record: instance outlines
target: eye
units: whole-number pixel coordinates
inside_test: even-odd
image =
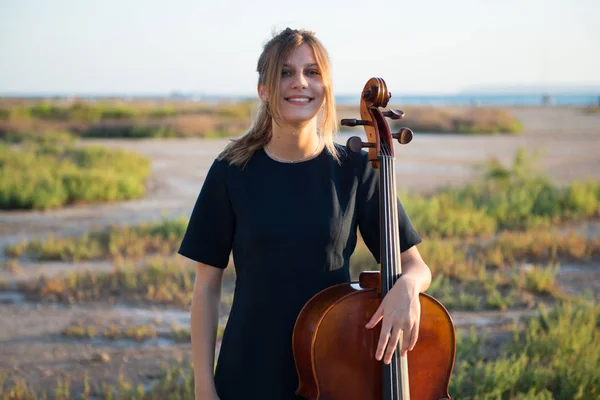
[[[307,71],[307,75],[312,76],[320,75],[320,72],[319,71],[315,69],[312,69]]]
[[[292,76],[292,71],[290,70],[285,69],[283,70],[282,71],[281,76],[284,77],[288,77]]]

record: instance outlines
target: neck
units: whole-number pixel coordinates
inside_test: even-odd
[[[299,126],[280,125],[273,121],[272,130],[272,137],[267,146],[270,153],[280,159],[292,161],[298,160],[309,157],[319,151],[321,146],[317,131],[316,119],[307,124]]]

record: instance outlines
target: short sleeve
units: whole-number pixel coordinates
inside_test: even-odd
[[[222,269],[227,267],[232,246],[235,227],[235,218],[227,186],[226,171],[227,166],[225,161],[215,160],[209,170],[194,207],[178,253],[195,261]]]
[[[360,232],[366,244],[378,263],[380,262],[380,236],[379,213],[379,175],[377,170],[370,164],[366,152],[363,153],[364,159],[364,167],[361,175],[357,192],[358,217],[358,221]],[[415,245],[419,244],[422,240],[420,236],[413,226],[400,200],[398,198],[398,215],[400,242],[400,251],[403,252]]]

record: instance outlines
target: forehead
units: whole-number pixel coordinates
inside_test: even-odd
[[[289,55],[283,62],[287,65],[298,65],[313,64],[317,64],[313,49],[307,44],[303,44],[292,51]]]

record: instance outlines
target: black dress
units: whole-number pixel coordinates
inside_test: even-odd
[[[342,146],[337,145],[342,153],[342,164],[338,164],[326,149],[314,159],[297,163],[281,163],[272,159],[261,149],[254,154],[244,169],[230,166],[226,161],[215,160],[209,171],[192,213],[179,253],[193,260],[219,268],[226,268],[232,250],[236,273],[236,283],[232,308],[223,337],[215,375],[216,388],[221,400],[259,399],[264,400],[290,400],[300,398],[295,395],[298,383],[291,345],[292,332],[296,318],[304,304],[319,291],[334,284],[349,282],[349,259],[355,248],[358,228],[370,250],[379,262],[379,226],[378,173],[367,160],[367,153],[348,154]],[[401,252],[421,241],[399,201]]]

